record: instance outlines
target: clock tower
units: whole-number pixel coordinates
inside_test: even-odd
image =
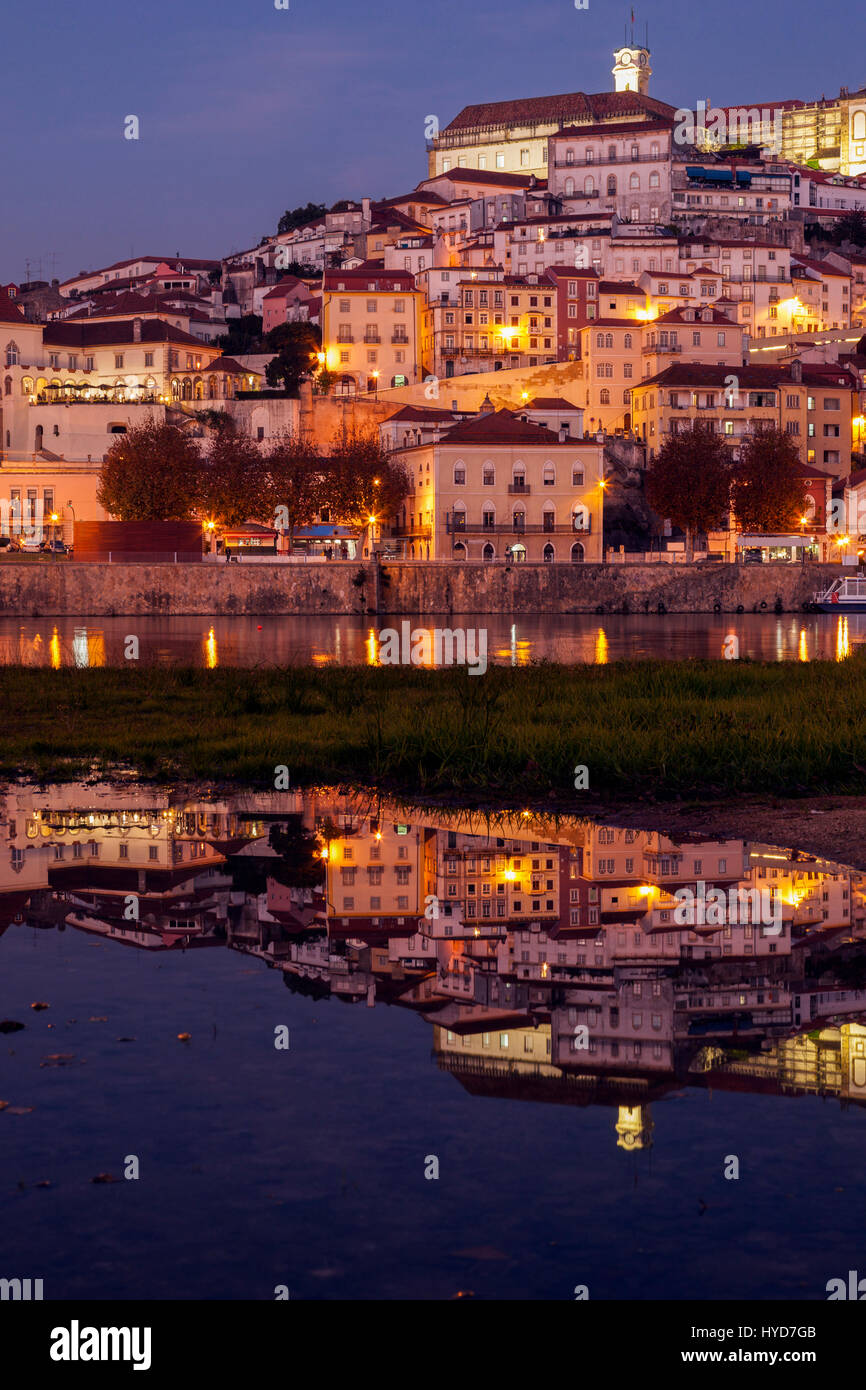
[[[644,95],[648,94],[649,80],[652,74],[649,48],[632,46],[619,48],[614,54],[615,64],[613,71],[616,92],[635,91]]]

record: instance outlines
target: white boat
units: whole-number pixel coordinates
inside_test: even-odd
[[[837,579],[825,590],[817,592],[812,600],[822,612],[866,612],[866,578],[854,578],[846,577]]]

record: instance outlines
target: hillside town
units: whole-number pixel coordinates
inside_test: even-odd
[[[286,523],[273,490],[266,508],[252,492],[227,509],[188,502],[208,555],[334,560],[371,556],[430,562],[564,564],[693,559],[858,562],[866,546],[866,311],[866,88],[824,96],[716,108],[703,99],[676,108],[651,96],[651,52],[633,37],[615,52],[609,90],[469,105],[445,125],[428,116],[417,185],[406,192],[296,208],[255,245],[217,259],[138,255],[67,279],[0,284],[0,543],[7,552],[41,546],[74,553],[76,524],[180,518],[177,509],[154,515],[119,514],[100,482],[106,454],[127,461],[143,426],[180,433],[204,454],[226,424],[263,454],[289,439],[327,460],[336,439],[373,438],[403,481],[383,499],[348,508],[325,487]],[[713,517],[682,517],[650,478],[679,437],[722,442],[728,462],[774,476],[780,456],[797,485],[755,512],[725,502]]]

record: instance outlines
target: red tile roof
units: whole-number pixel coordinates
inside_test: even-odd
[[[519,420],[511,411],[502,409],[497,411],[478,414],[473,419],[461,422],[442,436],[441,442],[449,444],[465,443],[542,445],[552,447],[560,444],[559,435],[544,427]],[[571,448],[574,444],[574,440],[568,442]]]
[[[470,183],[493,184],[524,189],[528,189],[533,176],[464,168],[456,168],[439,174],[419,184],[419,192],[429,184],[442,180],[448,180],[457,183]],[[541,183],[537,179],[535,187],[540,187]]]
[[[565,410],[574,411],[582,408],[560,397],[535,397],[526,404],[525,410],[552,410],[558,412]]]
[[[445,134],[466,130],[544,123],[563,124],[574,121],[598,121],[614,117],[645,113],[665,116],[673,120],[676,109],[654,99],[635,92],[588,94],[574,93],[477,104],[465,107],[445,129]]]
[[[23,313],[10,297],[5,289],[0,289],[0,322],[7,323],[23,323],[26,321]]]
[[[133,321],[128,319],[103,322],[90,320],[52,321],[44,326],[43,341],[46,345],[82,348],[101,345],[129,345],[134,344]],[[167,342],[193,346],[200,352],[205,352],[209,349],[201,340],[161,320],[151,319],[141,321],[141,343]]]
[[[656,133],[669,130],[674,124],[673,113],[669,116],[660,114],[657,118],[640,121],[611,121],[588,124],[565,126],[552,137],[553,139],[600,138],[608,138],[612,140],[625,135]]]

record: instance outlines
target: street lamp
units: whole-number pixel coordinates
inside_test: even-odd
[[[375,397],[378,401],[378,390],[379,378],[380,374],[378,370],[374,370],[372,373],[372,376],[375,382]]]

